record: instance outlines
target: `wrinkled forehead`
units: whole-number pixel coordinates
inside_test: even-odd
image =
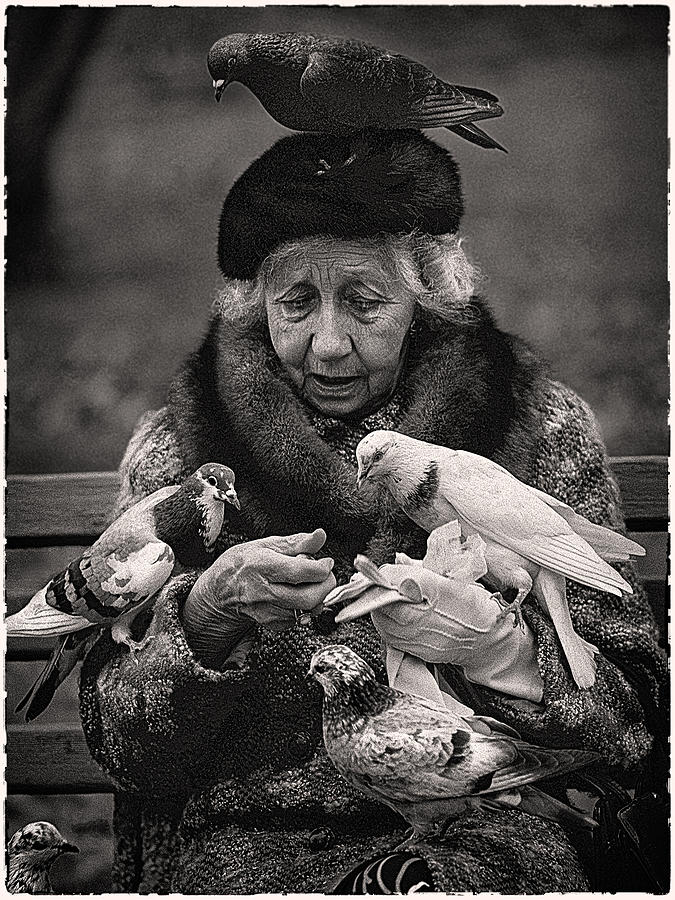
[[[368,239],[347,241],[321,237],[304,239],[285,245],[269,257],[265,265],[266,279],[278,283],[307,280],[318,282],[326,278],[337,279],[361,278],[376,285],[385,285],[390,279],[392,271],[389,255],[378,241]]]

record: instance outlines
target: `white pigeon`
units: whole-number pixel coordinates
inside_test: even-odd
[[[552,619],[576,684],[585,690],[595,684],[595,647],[575,633],[565,594],[565,578],[613,594],[632,593],[632,587],[604,560],[626,560],[645,553],[644,548],[618,533],[591,522],[555,498],[522,482],[497,463],[476,454],[430,444],[394,431],[377,430],[364,437],[357,447],[358,484],[367,479],[382,481],[398,505],[417,524],[428,532],[457,519],[465,536],[478,533],[486,543],[487,581],[497,589],[517,588],[516,600],[505,609],[520,619],[520,605],[531,590]]]

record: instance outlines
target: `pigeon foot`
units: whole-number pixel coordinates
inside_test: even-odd
[[[138,660],[136,658],[136,654],[145,648],[153,639],[153,635],[149,635],[139,641],[135,641],[131,639],[125,641],[126,645],[128,646],[130,655],[136,664],[138,664]]]
[[[407,832],[402,842],[395,846],[394,852],[409,850],[413,846],[423,837],[415,828],[411,828]]]
[[[522,613],[521,607],[524,597],[520,597],[520,592],[517,597],[510,603],[506,602],[500,593],[492,594],[492,598],[496,601],[501,608],[501,610],[497,617],[498,622],[504,619],[508,615],[513,614],[514,618],[514,628],[518,626],[524,631],[525,625]]]

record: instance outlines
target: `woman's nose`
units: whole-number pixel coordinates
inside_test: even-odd
[[[349,354],[352,348],[352,342],[344,323],[332,304],[322,304],[320,314],[316,323],[312,339],[312,351],[317,358],[324,361],[339,359]]]

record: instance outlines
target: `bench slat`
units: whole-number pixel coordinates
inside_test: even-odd
[[[619,485],[622,497],[622,508],[626,519],[639,519],[668,520],[668,458],[664,456],[629,456],[624,457],[615,457],[610,460],[612,471]]]
[[[113,790],[111,782],[91,758],[80,726],[37,726],[11,725],[7,727],[7,763],[5,776],[8,790],[13,793],[40,794],[67,793],[107,793]]]
[[[8,478],[6,532],[9,539],[81,537],[87,535],[96,536],[105,528],[118,491],[119,479],[116,472],[51,474],[47,475],[15,475]],[[648,456],[644,457],[615,457],[610,461],[621,490],[626,518],[667,520],[667,456]]]
[[[83,536],[97,536],[105,529],[119,489],[119,478],[116,472],[78,473],[40,475],[18,475],[9,477],[7,490],[6,533],[9,539],[78,537]]]

